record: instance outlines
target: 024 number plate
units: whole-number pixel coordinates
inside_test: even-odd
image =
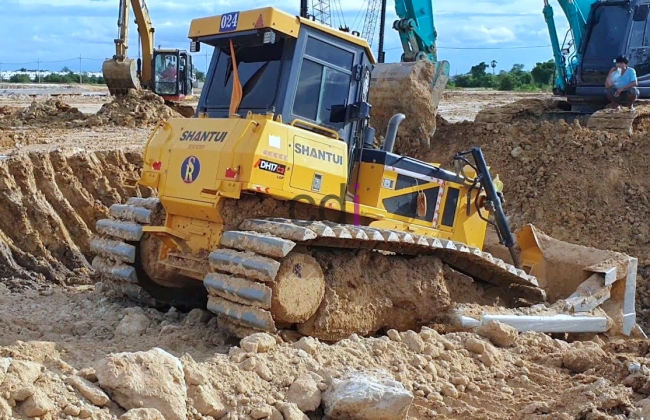
[[[227,13],[222,15],[220,25],[220,32],[227,32],[234,31],[237,29],[239,14],[239,12],[233,12]]]

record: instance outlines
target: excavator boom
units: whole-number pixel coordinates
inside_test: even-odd
[[[587,21],[591,6],[595,0],[560,0],[558,1],[569,23],[569,28],[572,38],[568,45],[560,45],[553,15],[553,10],[548,0],[544,0],[543,14],[547,24],[555,61],[556,73],[554,92],[564,94],[566,91],[568,81],[572,79],[575,74],[577,65],[581,59],[580,53],[586,29]],[[573,46],[573,53],[571,50]]]

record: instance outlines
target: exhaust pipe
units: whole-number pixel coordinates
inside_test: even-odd
[[[394,115],[393,115],[389,121],[387,128],[386,136],[384,144],[383,150],[387,152],[392,152],[393,150],[396,138],[398,127],[401,123],[406,117],[404,114],[399,113]]]

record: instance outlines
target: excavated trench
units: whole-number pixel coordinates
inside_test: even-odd
[[[88,282],[90,252],[89,245],[96,220],[108,215],[108,207],[134,194],[149,194],[147,190],[129,191],[120,184],[128,176],[137,176],[142,161],[140,153],[125,151],[100,151],[94,152],[67,150],[58,150],[51,152],[35,152],[13,155],[0,162],[0,277],[11,278],[41,282],[45,281],[63,284]]]

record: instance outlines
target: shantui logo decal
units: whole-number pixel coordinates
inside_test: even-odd
[[[263,159],[259,159],[253,167],[266,171],[281,175],[285,175],[286,170],[286,166],[276,163],[268,161]]]
[[[217,131],[185,131],[181,134],[180,141],[197,142],[223,142],[226,138],[229,132]]]
[[[343,165],[344,159],[342,155],[334,153],[319,149],[315,147],[306,146],[296,142],[294,146],[294,153],[296,154],[308,156],[322,161],[327,162],[333,163],[339,165]]]
[[[183,162],[181,166],[181,176],[184,182],[189,184],[194,182],[198,177],[200,173],[201,166],[200,162],[198,158],[194,156],[188,156]]]

